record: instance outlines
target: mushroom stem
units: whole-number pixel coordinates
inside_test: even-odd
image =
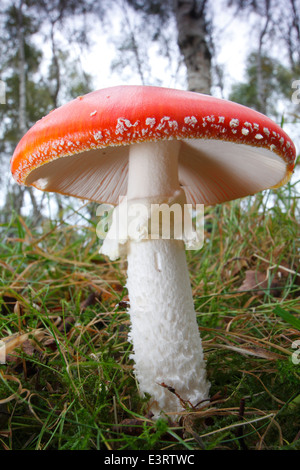
[[[128,200],[155,197],[159,198],[158,203],[163,196],[172,196],[174,192],[180,189],[178,178],[178,155],[180,150],[181,142],[177,140],[166,140],[158,142],[148,142],[136,144],[131,146],[129,152],[129,162],[128,185],[127,194]]]
[[[128,275],[127,286],[129,294],[131,327],[130,338],[133,345],[133,358],[135,362],[135,370],[141,393],[147,393],[151,395],[151,410],[157,417],[161,410],[168,412],[178,412],[184,408],[184,400],[195,406],[199,402],[208,398],[208,386],[200,336],[197,324],[185,254],[184,243],[179,240],[149,240],[140,242],[131,242],[128,257]]]
[[[129,292],[131,325],[130,338],[133,345],[133,358],[135,362],[135,370],[141,393],[151,394],[151,410],[157,417],[162,410],[166,412],[178,412],[184,408],[184,402],[188,402],[194,406],[199,402],[208,398],[209,385],[206,379],[206,373],[201,342],[193,304],[193,299],[183,241],[174,239],[151,239],[151,233],[148,238],[138,241],[128,240],[128,274],[127,287]],[[164,141],[159,143],[145,143],[136,145],[130,150],[127,201],[134,199],[160,203],[181,191],[178,179],[178,153],[181,144],[177,141]]]

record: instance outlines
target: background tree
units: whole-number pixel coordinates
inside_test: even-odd
[[[55,36],[72,14],[82,14],[89,10],[84,2],[63,1],[51,2],[51,9],[45,1],[21,0],[6,7],[2,15],[2,34],[1,76],[5,79],[6,89],[6,104],[0,108],[0,114],[2,121],[2,137],[0,148],[2,161],[9,161],[17,142],[36,121],[63,102],[91,90],[91,77],[81,70],[75,57],[69,57],[67,50],[62,50]],[[24,198],[28,194],[32,208],[32,217],[37,223],[41,218],[43,197],[31,187],[24,187],[15,184],[7,187],[4,195],[5,199],[1,213],[1,222],[8,222],[13,209],[21,210],[25,203]],[[37,38],[42,36],[49,41],[52,54],[45,73],[42,69],[44,62],[44,54],[42,49],[37,46]],[[88,44],[84,27],[79,35],[80,28],[76,23],[76,31],[71,36],[73,41],[82,45]],[[7,179],[7,175],[2,174],[2,189]],[[61,206],[59,194],[55,198],[59,207]]]
[[[174,0],[173,7],[176,20],[178,36],[177,41],[186,66],[188,89],[196,92],[210,94],[212,83],[211,72],[213,43],[211,31],[211,19],[208,18],[208,0],[197,0]]]
[[[131,41],[127,41],[127,47],[122,50],[123,56],[130,51],[134,52],[136,63],[139,62],[137,69],[141,71],[145,62],[140,61],[147,53],[139,54],[139,44],[142,44],[142,48],[149,47],[155,42],[159,43],[161,47],[160,51],[171,60],[174,54],[170,52],[173,46],[172,41],[176,41],[181,57],[176,56],[177,60],[182,60],[186,68],[186,80],[188,89],[197,92],[210,93],[211,87],[212,36],[211,31],[211,21],[209,17],[208,0],[167,0],[163,2],[156,0],[127,0],[127,4],[133,8],[139,15],[141,20],[140,28],[130,32]],[[171,29],[176,30],[176,34],[172,38]],[[142,83],[145,83],[144,77],[139,73]],[[146,39],[141,40],[141,31]],[[122,2],[124,12],[124,8],[125,2]]]
[[[281,119],[282,107],[279,102],[285,100],[290,100],[291,80],[292,78],[290,69],[286,68],[277,60],[266,55],[263,55],[259,52],[252,52],[247,59],[245,75],[245,81],[241,83],[237,83],[232,86],[232,90],[229,96],[229,99],[253,108],[265,114],[272,116],[277,119]],[[257,68],[258,60],[257,55],[259,54],[259,73]]]
[[[50,111],[52,103],[48,88],[42,80],[37,81],[35,78],[38,73],[42,52],[32,43],[32,38],[38,30],[38,23],[33,17],[24,13],[24,4],[22,0],[17,4],[13,4],[5,11],[4,32],[3,41],[5,52],[2,68],[5,72],[6,94],[6,105],[0,108],[1,113],[3,138],[1,142],[1,156],[2,160],[10,157],[17,142],[25,133],[30,126],[40,118],[42,114]],[[29,195],[35,218],[39,214],[37,202],[32,188],[26,188],[14,185],[6,193],[6,201],[2,213],[2,222],[7,220],[10,216],[13,208],[22,208],[25,193]],[[6,182],[6,176],[2,172],[1,178]]]
[[[251,0],[230,0],[228,6],[237,5],[236,14],[253,14],[257,17],[255,22],[256,34],[256,41],[253,45],[252,53],[248,56],[246,68],[246,84],[234,85],[231,97],[244,104],[252,105],[261,112],[270,113],[274,116],[276,115],[275,109],[278,101],[283,98],[290,100],[292,92],[292,82],[299,78],[300,68],[300,2],[296,0],[263,0],[259,1]]]

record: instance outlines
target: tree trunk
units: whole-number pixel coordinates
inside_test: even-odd
[[[264,39],[267,33],[270,20],[271,20],[270,11],[270,0],[265,0],[265,22],[259,34],[259,40],[257,56],[257,65],[256,69],[257,81],[257,89],[258,111],[264,114],[267,114],[267,105],[265,93],[265,80],[263,74],[263,66],[262,62],[263,52],[263,47]]]
[[[188,89],[196,92],[210,94],[211,84],[211,54],[207,38],[207,28],[208,24],[206,18],[206,12],[207,0],[174,0],[174,11],[177,24],[178,36],[177,42],[184,59],[187,70]]]
[[[288,45],[288,50],[291,67],[294,73],[298,73],[299,69],[300,61],[300,14],[299,12],[300,6],[298,2],[294,0],[290,0],[290,7],[291,11],[290,18],[290,26],[286,35],[287,37],[286,41]]]
[[[18,67],[19,89],[19,122],[18,120],[19,128],[18,137],[20,138],[25,134],[27,129],[26,124],[26,83],[25,60],[24,40],[23,21],[23,0],[20,0],[17,11],[17,32],[18,54]],[[24,195],[25,187],[14,184],[6,193],[6,199],[3,211],[2,221],[6,223],[9,221],[14,210],[19,211],[23,206]]]
[[[26,73],[25,66],[26,68],[25,59],[24,39],[23,22],[23,14],[22,9],[23,5],[23,1],[21,0],[19,5],[18,12],[18,30],[17,34],[18,42],[18,58],[19,80],[19,124],[20,138],[25,134],[27,130],[26,121]]]
[[[20,139],[27,131],[26,101],[26,69],[25,46],[24,36],[23,15],[23,0],[20,0],[18,11],[18,29],[17,33],[18,43],[18,64],[19,86],[19,133]],[[26,189],[29,194],[32,205],[32,213],[33,219],[37,222],[40,218],[40,212],[32,187],[26,188],[15,185],[14,191],[15,193],[14,198],[18,203],[16,207],[19,209],[23,206],[24,192]]]

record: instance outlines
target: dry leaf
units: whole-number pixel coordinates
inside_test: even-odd
[[[237,290],[239,292],[245,291],[262,290],[266,289],[268,287],[268,283],[266,275],[258,271],[251,270],[247,270],[245,274],[245,278],[242,284]]]
[[[266,289],[270,289],[270,293],[275,297],[279,297],[281,293],[281,288],[280,290],[281,285],[280,278],[276,277],[272,278],[271,283],[268,278],[268,275],[259,271],[251,270],[247,270],[245,274],[245,278],[241,286],[237,290],[237,292],[252,292],[256,295],[260,296],[264,295]]]
[[[17,348],[21,346],[25,343],[32,338],[34,338],[38,341],[39,341],[43,338],[45,334],[43,330],[39,329],[37,329],[30,332],[31,333],[17,334],[11,335],[0,339],[2,340],[0,341],[4,342],[5,346],[5,350],[6,354],[10,354],[11,353]]]

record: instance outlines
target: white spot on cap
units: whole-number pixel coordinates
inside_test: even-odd
[[[166,116],[162,118],[159,125],[157,126],[157,130],[161,130],[165,127],[166,123],[166,122],[170,120],[170,117],[168,116]]]
[[[263,136],[262,135],[258,133],[258,134],[255,135],[255,137],[258,141],[259,140],[263,139]]]
[[[178,129],[178,125],[177,121],[173,120],[174,121],[168,121],[168,124],[171,129],[174,128],[176,130]]]
[[[103,132],[99,131],[93,134],[94,138],[96,141],[102,139],[103,137],[102,133]]]
[[[118,118],[117,123],[116,129],[115,133],[118,134],[123,134],[123,133],[128,131],[129,128],[134,127],[138,125],[139,121],[136,121],[133,125],[130,120],[125,118]]]
[[[156,119],[154,118],[147,118],[145,122],[147,126],[148,125],[151,126],[151,127],[155,125],[156,121]]]
[[[247,136],[249,133],[249,129],[244,128],[243,127],[241,131],[243,135]]]
[[[234,128],[239,126],[239,120],[237,119],[231,119],[230,124],[229,123],[230,127]]]
[[[196,117],[194,116],[188,116],[184,118],[184,119],[185,124],[187,124],[193,127],[194,127],[194,125],[198,122]]]
[[[89,116],[95,116],[93,115],[97,114],[97,110],[95,110],[89,114],[91,115]]]

